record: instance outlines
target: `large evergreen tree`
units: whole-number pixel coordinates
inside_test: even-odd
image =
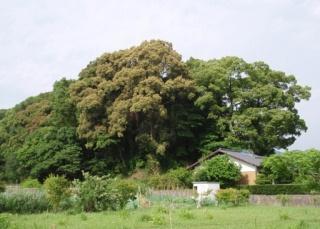
[[[201,94],[194,103],[207,114],[208,120],[208,127],[207,134],[203,139],[203,149],[211,150],[219,146],[225,146],[250,149],[259,154],[264,155],[273,153],[275,148],[285,148],[293,144],[297,136],[307,129],[305,122],[299,115],[295,105],[303,99],[309,99],[310,95],[310,88],[300,86],[293,75],[287,75],[282,72],[273,70],[266,64],[262,62],[248,63],[241,59],[236,57],[226,57],[221,59],[206,61],[191,59],[187,62],[189,68]]]

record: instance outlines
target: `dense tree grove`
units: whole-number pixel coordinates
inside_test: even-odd
[[[304,151],[289,151],[282,154],[276,154],[269,157],[264,160],[263,165],[261,172],[258,177],[258,183],[267,183],[286,184],[290,183],[305,184],[320,184],[320,151],[315,149],[311,149]]]
[[[221,147],[250,149],[261,155],[271,155],[276,148],[285,148],[294,143],[296,137],[307,129],[305,122],[301,119],[295,106],[298,102],[310,98],[310,88],[298,85],[294,76],[270,69],[268,65],[262,62],[248,63],[238,57],[228,57],[206,61],[191,58],[185,63],[169,42],[153,40],[132,48],[104,54],[88,64],[80,73],[78,80],[69,80],[63,79],[55,83],[53,91],[29,98],[11,109],[0,111],[0,177],[10,181],[18,181],[29,176],[43,180],[50,174],[65,175],[69,178],[79,177],[82,170],[99,175],[110,174],[126,174],[138,168],[149,168],[153,171],[164,170],[193,162],[206,153]]]

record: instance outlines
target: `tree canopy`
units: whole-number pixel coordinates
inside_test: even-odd
[[[185,62],[173,48],[171,43],[159,40],[150,40],[131,48],[104,54],[88,64],[80,73],[78,80],[68,80],[64,78],[56,82],[52,91],[29,98],[11,109],[0,111],[0,173],[3,178],[13,181],[22,179],[29,176],[42,180],[50,174],[65,175],[71,178],[81,176],[81,169],[97,175],[110,174],[129,173],[136,168],[146,168],[152,165],[155,171],[165,170],[196,161],[204,154],[219,147],[240,148],[252,150],[261,155],[270,155],[275,149],[288,148],[302,132],[307,130],[306,124],[297,111],[295,104],[310,97],[310,88],[299,85],[294,76],[273,70],[263,62],[248,63],[237,57],[228,57],[206,61],[192,58]]]

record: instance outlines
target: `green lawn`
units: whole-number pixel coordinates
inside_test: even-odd
[[[203,229],[225,228],[232,229],[261,229],[265,228],[272,229],[288,228],[295,229],[311,229],[320,228],[320,208],[306,207],[278,207],[256,206],[232,207],[228,208],[208,207],[197,209],[191,206],[180,208],[170,208],[167,204],[154,206],[152,208],[135,210],[125,210],[117,212],[87,213],[74,214],[62,213],[47,213],[31,215],[14,215],[2,214],[1,217],[6,217],[10,222],[10,228],[37,229],[43,228],[54,229],[64,228],[81,229],[86,229],[90,228],[99,229],[136,229],[165,228],[186,229],[190,228]]]

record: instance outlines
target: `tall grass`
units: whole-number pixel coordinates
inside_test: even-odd
[[[17,192],[7,193],[9,192],[0,193],[0,212],[21,213],[39,213],[50,210],[51,206],[45,196],[45,192],[39,191],[34,192],[24,191],[23,189]]]

